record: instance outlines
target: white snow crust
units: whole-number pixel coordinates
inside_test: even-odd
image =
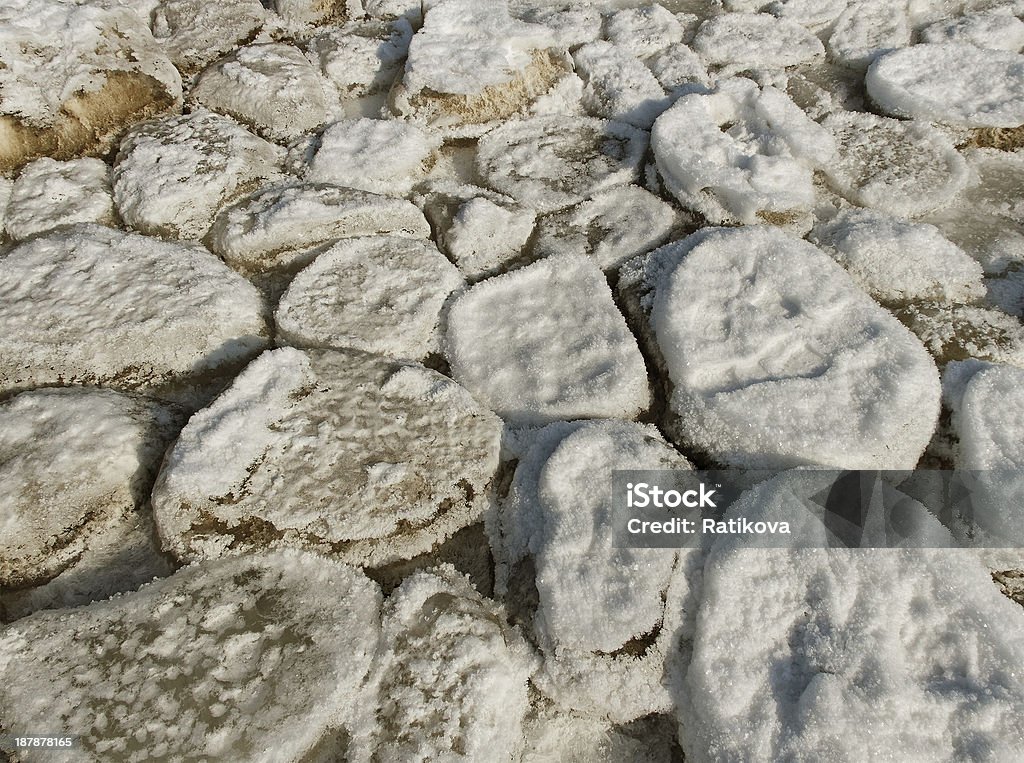
[[[5,225],[8,235],[14,240],[22,240],[59,226],[77,223],[100,223],[110,225],[114,223],[114,211],[109,168],[101,159],[85,158],[61,162],[48,158],[42,158],[29,163],[21,172],[13,185],[7,207]]]
[[[814,35],[795,22],[764,13],[730,13],[710,18],[701,25],[691,45],[709,65],[734,67],[735,70],[784,68],[807,62],[824,55],[824,46]]]
[[[673,247],[676,264],[657,287],[651,319],[674,389],[669,406],[679,418],[677,436],[729,465],[750,468],[776,468],[808,463],[850,469],[912,469],[932,436],[939,410],[939,381],[935,364],[919,341],[868,296],[821,250],[770,227],[706,230]]]
[[[555,256],[477,284],[455,300],[448,316],[446,352],[455,379],[466,386],[480,401],[514,424],[539,424],[560,419],[611,417],[631,418],[649,405],[648,381],[642,355],[616,306],[601,270],[589,257]]]
[[[279,339],[297,347],[351,348],[398,358],[422,359],[428,352],[439,350],[438,326],[441,308],[452,292],[464,284],[458,271],[435,247],[432,242],[398,237],[376,236],[342,240],[317,257],[315,261],[297,275],[282,298],[275,316]]]

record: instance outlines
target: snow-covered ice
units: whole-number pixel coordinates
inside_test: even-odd
[[[838,155],[823,168],[835,189],[853,203],[900,215],[912,216],[923,214],[948,204],[967,183],[969,178],[967,164],[948,137],[927,124],[903,121],[860,112],[840,112],[828,116],[821,124],[834,136]]]
[[[981,49],[967,43],[916,44],[881,56],[869,68],[866,78],[867,92],[881,109],[894,116],[978,127],[1016,127],[1024,123],[1024,55],[1014,52]]]
[[[570,50],[584,44],[601,39],[604,19],[599,9],[591,5],[556,4],[552,6],[542,5],[527,5],[516,16],[524,21],[544,26],[551,34],[553,47]]]
[[[345,120],[333,123],[324,130],[304,176],[309,181],[329,183],[394,196],[405,196],[426,173],[431,155],[441,146],[440,138],[428,134],[414,125],[395,120],[379,120],[363,118],[356,120]]]
[[[613,417],[631,418],[647,407],[650,398],[646,370],[636,342],[614,304],[610,290],[598,265],[587,256],[569,255],[546,258],[521,269],[480,282],[455,300],[448,315],[446,352],[454,378],[467,387],[480,401],[514,424],[538,424],[561,419]]]
[[[731,67],[735,72],[750,69],[777,69],[804,63],[824,55],[824,47],[816,37],[797,23],[768,14],[729,13],[708,19],[699,27],[691,46],[709,65]]]
[[[161,48],[183,75],[190,76],[199,72],[207,65],[254,37],[264,25],[266,13],[259,0],[219,0],[215,3],[198,0],[157,0],[151,14],[151,27],[153,35]]]
[[[1020,671],[1024,617],[1020,607],[999,594],[988,573],[971,552],[948,549],[861,550],[808,548],[790,550],[745,548],[730,539],[715,545],[704,568],[703,591],[689,671],[679,687],[680,737],[688,760],[855,760],[892,759],[911,761],[960,760],[975,755],[993,760],[1015,760],[1024,750],[1024,680]],[[745,512],[791,511],[811,494],[815,479],[806,475],[793,481],[783,477],[753,491],[741,502]]]
[[[616,268],[628,259],[656,248],[668,240],[677,222],[678,215],[671,205],[638,186],[626,185],[599,193],[573,207],[541,217],[533,252],[539,256],[569,254],[590,256],[604,270]]]
[[[329,184],[287,182],[262,188],[223,210],[214,221],[207,242],[213,251],[242,273],[258,273],[275,269],[294,270],[310,262],[322,246],[343,238],[380,235],[426,238],[430,236],[430,228],[422,213],[410,202],[363,191]]]
[[[663,88],[673,93],[682,88],[705,87],[710,86],[710,77],[704,64],[697,53],[683,43],[673,43],[644,61]]]
[[[412,38],[403,78],[393,86],[390,97],[391,110],[398,116],[446,130],[473,133],[483,125],[521,113],[572,67],[557,49],[554,34],[545,27],[511,18],[505,0],[440,0],[427,7],[423,26]]]
[[[953,412],[952,422],[958,439],[956,467],[976,473],[974,521],[978,528],[999,544],[1012,544],[1018,548],[1024,541],[1022,522],[1024,515],[1024,441],[1021,430],[1022,414],[1024,410],[1024,370],[1012,366],[964,362],[952,371],[960,377],[960,388],[946,400]]]
[[[183,382],[241,364],[268,344],[265,308],[257,290],[207,251],[194,244],[171,243],[91,224],[57,230],[19,245],[3,258],[0,279],[0,388],[5,391],[55,384],[98,384],[157,393],[168,384]]]
[[[711,94],[686,94],[656,120],[651,135],[651,146],[665,187],[685,206],[700,212],[711,223],[753,223],[768,214],[785,216],[806,215],[814,203],[813,170],[834,160],[836,148],[832,135],[810,119],[782,92],[771,86],[761,88],[749,79],[735,78],[721,81]]]
[[[655,119],[671,104],[658,80],[648,67],[626,48],[606,41],[597,41],[583,46],[572,54],[576,70],[584,82],[583,103],[588,112],[596,116],[615,120],[648,130]]]
[[[908,305],[896,311],[898,318],[915,333],[940,364],[969,358],[1011,364],[1024,367],[1024,326],[1018,318],[1001,311],[975,305],[923,303]]]
[[[875,303],[822,250],[767,226],[735,229],[710,229],[668,247],[664,255],[678,264],[668,268],[656,291],[651,319],[674,389],[669,406],[680,421],[674,425],[675,436],[723,463],[744,468],[781,468],[805,463],[852,469],[913,469],[933,434],[939,411],[939,377],[934,363],[921,343],[890,314]]]
[[[627,50],[638,58],[645,58],[666,49],[670,45],[686,41],[688,31],[679,17],[655,2],[651,5],[634,8],[626,8],[609,14],[605,23],[605,35],[609,41]],[[697,20],[695,16],[691,16],[687,19]]]
[[[66,160],[86,152],[104,154],[128,125],[180,105],[182,92],[180,75],[156,43],[145,20],[123,4],[116,2],[87,3],[70,0],[11,0],[0,11],[0,170],[8,172],[43,154]]]
[[[232,119],[202,109],[189,114],[146,122],[132,129],[121,142],[113,170],[113,192],[118,211],[126,224],[145,234],[169,238],[200,239],[206,234],[219,209],[256,185],[278,176],[283,151],[252,134]]]
[[[268,4],[282,17],[287,24],[300,27],[314,25],[343,24],[353,18],[360,16],[362,12],[362,0],[268,0]]]
[[[61,162],[48,158],[40,158],[25,166],[14,183],[8,203],[4,225],[9,236],[16,240],[22,240],[59,226],[77,223],[97,223],[113,225],[115,220],[109,167],[101,159],[83,158]]]
[[[992,12],[986,13],[967,14],[958,18],[938,21],[921,30],[921,42],[937,44],[947,42],[966,43],[985,49],[1001,50],[1020,52],[1024,45],[1024,21],[1008,12]]]
[[[238,48],[206,69],[189,92],[190,101],[238,120],[266,138],[284,143],[314,130],[327,122],[337,107],[334,96],[335,91],[297,47],[279,43],[263,43]]]
[[[72,728],[79,739],[80,749],[56,751],[60,760],[121,760],[141,763],[163,757],[179,760],[241,758],[269,763],[300,758],[317,748],[330,759],[345,759],[343,730],[357,703],[380,637],[380,590],[359,570],[310,554],[280,552],[233,557],[189,566],[134,593],[82,608],[37,614],[0,631],[0,714],[12,728]]]
[[[982,266],[930,224],[909,222],[875,210],[849,210],[815,229],[812,239],[831,254],[866,291],[881,302],[896,303],[912,301],[973,302],[985,296]]]
[[[344,239],[318,256],[316,260],[297,275],[281,299],[275,318],[279,340],[297,347],[351,348],[393,357],[419,360],[429,353],[440,349],[438,330],[441,308],[453,291],[464,284],[458,271],[430,241],[384,236]]]
[[[684,600],[689,586],[674,551],[662,549],[613,548],[614,507],[611,498],[611,473],[617,469],[658,470],[691,468],[688,462],[666,443],[654,427],[625,422],[559,423],[543,428],[518,465],[509,495],[502,505],[491,536],[497,564],[496,590],[506,596],[513,611],[525,605],[519,589],[532,584],[536,589],[535,611],[520,612],[518,617],[528,623],[530,634],[544,655],[544,663],[534,680],[539,689],[563,707],[623,722],[670,708],[672,702],[664,682],[668,661],[673,659],[684,612],[674,602],[670,612],[665,605],[670,594]],[[686,551],[690,564],[699,551]]]
[[[400,19],[394,22],[354,22],[341,27],[329,28],[307,43],[308,54],[338,91],[343,98],[358,98],[386,92],[400,73],[414,31],[407,19]]]
[[[641,162],[648,147],[648,134],[634,127],[613,121],[556,115],[550,115],[508,122],[486,134],[478,144],[477,169],[489,186],[540,212],[552,211],[572,205],[606,189],[638,180]]]
[[[386,600],[382,616],[383,652],[373,666],[373,681],[381,699],[378,706],[365,708],[368,719],[356,734],[355,759],[407,761],[514,761],[523,739],[522,725],[529,708],[528,680],[535,661],[521,634],[505,625],[503,611],[476,591],[468,579],[448,564],[409,576]]]
[[[280,546],[308,548],[354,563],[377,566],[426,552],[481,516],[498,459],[501,422],[453,381],[414,363],[402,363],[355,351],[326,351],[283,348],[265,353],[250,364],[215,402],[192,417],[166,459],[152,496],[156,520],[163,542],[180,559],[210,558],[236,548],[251,550]]]
[[[0,604],[11,589],[37,585],[48,581],[92,556],[96,548],[129,528],[143,524],[141,513],[147,509],[148,491],[167,442],[173,437],[173,416],[156,402],[107,390],[83,389],[52,389],[23,392],[0,405],[0,503],[3,507],[0,538],[0,588],[5,589]],[[166,564],[158,564],[155,572],[167,573]],[[147,579],[135,577],[136,586]]]
[[[912,28],[906,0],[855,0],[849,3],[838,19],[828,39],[828,49],[831,59],[839,64],[862,71],[882,54],[908,46],[911,42]]]

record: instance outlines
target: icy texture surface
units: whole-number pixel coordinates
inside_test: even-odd
[[[236,196],[248,191],[259,182],[276,176],[280,159],[279,150],[246,130],[230,118],[199,110],[188,115],[145,123],[131,131],[122,141],[113,172],[114,196],[119,213],[129,226],[149,235],[200,240],[207,232],[218,210]]]
[[[710,19],[702,24],[691,45],[710,65],[770,69],[787,67],[806,62],[824,54],[824,47],[816,37],[797,23],[767,14],[730,13]]]
[[[966,162],[949,139],[928,125],[885,118],[866,113],[842,112],[828,117],[822,124],[834,137],[838,150],[838,156],[823,169],[838,192],[855,204],[907,216],[919,215],[948,204],[969,181]]]
[[[625,48],[639,58],[647,57],[663,50],[670,45],[683,42],[687,31],[681,19],[656,3],[649,6],[624,9],[608,15],[605,25],[605,33],[609,41]]]
[[[813,203],[812,170],[829,162],[835,155],[835,144],[829,133],[812,121],[782,92],[769,86],[762,89],[749,79],[735,78],[722,81],[713,93],[686,95],[657,119],[650,138],[657,166],[667,189],[684,205],[702,213],[711,223],[737,222],[748,224],[757,222],[758,212],[789,214],[806,212]]]
[[[285,142],[317,128],[330,119],[333,91],[298,49],[289,45],[273,43],[254,45],[239,48],[204,71],[190,92],[190,98],[211,110],[234,117],[269,139]]]
[[[520,633],[503,625],[503,612],[492,602],[482,597],[465,577],[446,564],[430,571],[413,574],[388,598],[383,611],[383,628],[386,650],[374,667],[374,678],[382,700],[371,719],[364,743],[373,760],[505,761],[513,759],[522,742],[522,723],[529,707],[527,681],[535,663]]]
[[[212,3],[201,0],[158,0],[151,16],[151,27],[153,34],[163,51],[183,74],[190,75],[197,73],[208,64],[252,38],[263,25],[266,14],[260,0],[222,0]]]
[[[359,97],[385,92],[400,73],[413,33],[411,25],[404,19],[393,23],[381,22],[366,22],[352,23],[339,28],[331,28],[309,41],[308,52],[310,57],[344,97]]]
[[[861,72],[882,54],[909,45],[912,33],[910,20],[905,0],[856,0],[847,4],[847,8],[838,19],[828,40],[828,49],[833,60]]]
[[[449,313],[446,351],[454,377],[500,416],[518,424],[536,424],[561,419],[608,417],[632,418],[649,404],[649,389],[644,362],[599,268],[588,257],[558,256],[542,260],[527,267],[477,284],[455,301]]]
[[[946,238],[932,225],[908,222],[882,213],[866,210],[854,210],[842,214],[814,232],[816,242],[826,248],[863,288],[881,302],[895,302],[918,300],[934,300],[952,302],[969,302],[982,298],[985,294],[982,266]]]
[[[329,126],[321,136],[318,147],[305,174],[307,180],[330,183],[368,191],[398,196],[407,194],[415,183],[425,174],[425,163],[440,145],[440,139],[428,135],[413,125],[394,120],[365,119],[338,122]]]
[[[477,156],[477,169],[491,187],[538,211],[550,211],[572,205],[603,190],[636,180],[648,142],[647,134],[629,125],[604,120],[561,116],[546,116],[509,122],[490,132],[480,140]]]
[[[138,524],[135,514],[147,501],[149,484],[168,438],[168,416],[158,404],[111,391],[63,389],[25,392],[0,405],[0,501],[5,509],[0,524],[0,587],[15,587],[44,582],[77,563],[106,534],[118,533],[124,525]]]
[[[431,351],[439,349],[437,330],[441,308],[452,292],[464,283],[458,271],[430,242],[404,238],[379,236],[343,240],[322,254],[296,277],[282,299],[275,317],[279,337],[294,346],[352,348],[399,358],[419,359]]]
[[[890,53],[878,59],[868,71],[866,82],[869,95],[883,110],[896,116],[974,126],[1015,127],[1024,123],[1024,55],[1011,52],[984,50],[962,43],[916,45]]]
[[[577,71],[584,82],[583,103],[590,112],[602,117],[616,120],[642,128],[649,129],[657,117],[670,103],[653,72],[626,48],[602,40],[581,47],[572,55]]]
[[[1000,595],[985,570],[969,552],[949,550],[893,550],[855,551],[831,549],[765,550],[735,547],[731,542],[719,542],[712,551],[704,570],[704,596],[698,617],[693,657],[681,692],[689,699],[680,706],[680,732],[688,760],[816,759],[823,757],[848,761],[894,756],[902,760],[958,760],[976,750],[997,761],[1019,755],[1024,705],[1024,683],[1019,666],[1024,655],[1019,637],[1024,621],[1020,607]],[[768,488],[759,488],[745,502],[746,509],[796,504],[808,493]]]
[[[292,552],[238,557],[190,566],[135,593],[84,608],[34,615],[0,632],[0,715],[15,728],[74,728],[82,745],[69,759],[143,761],[165,758],[192,762],[226,757],[256,761],[296,760],[316,745],[326,732],[346,722],[379,640],[380,590],[359,571],[316,556]]]
[[[689,463],[668,445],[654,428],[626,422],[602,422],[583,424],[554,423],[542,430],[517,468],[510,493],[501,508],[492,545],[496,548],[497,588],[511,597],[531,582],[523,577],[532,573],[537,596],[536,611],[527,613],[532,635],[546,658],[535,680],[539,688],[563,706],[624,721],[667,708],[671,700],[662,682],[672,652],[680,608],[666,612],[664,598],[670,587],[681,601],[686,582],[678,573],[676,553],[670,550],[614,548],[612,542],[611,474],[614,469],[689,469]]]
[[[921,33],[922,42],[933,43],[955,42],[972,44],[980,48],[1018,52],[1024,47],[1024,21],[1006,12],[967,14],[957,19],[952,19],[936,22],[923,29]]]
[[[307,263],[316,255],[310,252],[314,247],[344,238],[363,236],[384,235],[424,238],[429,237],[430,229],[422,214],[412,203],[363,191],[323,183],[287,183],[265,187],[220,212],[211,228],[208,242],[212,250],[223,257],[229,264],[245,273],[256,273],[276,268],[294,268]]]
[[[97,383],[127,389],[153,390],[174,378],[192,376],[244,361],[267,345],[264,307],[256,289],[201,247],[160,241],[99,226],[80,226],[54,232],[22,244],[4,257],[0,277],[0,389],[7,390],[58,383]]]
[[[674,389],[670,404],[679,421],[678,436],[730,466],[776,468],[808,463],[853,469],[912,469],[930,439],[938,415],[939,383],[936,367],[920,342],[860,290],[845,272],[819,249],[768,227],[705,231],[676,246],[681,262],[666,273],[658,288],[651,317]]]
[[[127,125],[181,104],[181,78],[170,61],[162,54],[145,21],[119,2],[84,3],[73,0],[9,0],[0,11],[0,170],[9,171],[42,154],[68,159],[84,151],[104,153]]]
[[[161,537],[177,557],[187,560],[213,557],[235,548],[250,550],[282,545],[314,549],[348,561],[377,565],[422,553],[481,516],[486,490],[496,468],[500,421],[482,408],[458,384],[420,366],[398,363],[364,353],[283,348],[261,355],[212,405],[193,416],[166,459],[152,497]]]
[[[111,193],[110,171],[107,165],[99,159],[86,158],[60,162],[46,157],[34,161],[23,169],[13,186],[7,208],[5,226],[8,234],[15,240],[21,240],[59,226],[77,223],[101,223],[110,225],[114,224],[114,211]]]

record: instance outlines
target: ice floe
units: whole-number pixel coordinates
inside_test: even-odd
[[[917,44],[883,55],[872,64],[865,78],[869,95],[882,110],[894,116],[978,127],[1016,127],[1024,123],[1024,55],[1013,52],[981,49],[965,43]]]
[[[725,464],[750,468],[777,468],[807,463],[846,468],[913,469],[931,437],[939,412],[939,380],[935,364],[919,341],[868,296],[822,250],[767,226],[705,230],[660,252],[669,263],[655,293],[651,320],[674,388],[669,407],[680,420],[672,427],[676,437]]]
[[[85,158],[59,162],[49,158],[40,158],[25,166],[13,185],[7,207],[5,225],[7,233],[12,239],[21,240],[57,227],[77,223],[97,223],[114,225],[115,219],[109,167],[100,159]]]
[[[737,222],[750,224],[767,215],[785,218],[807,215],[814,201],[813,169],[826,165],[835,158],[836,145],[831,135],[805,115],[782,91],[770,86],[761,88],[749,79],[735,78],[720,82],[713,93],[685,95],[656,120],[651,135],[651,144],[660,174],[668,190],[685,206],[696,210],[713,223]]]
[[[627,49],[605,41],[598,41],[582,46],[572,54],[578,73],[584,83],[582,102],[589,113],[595,116],[612,119],[646,129],[650,127],[659,114],[667,108],[670,102],[658,80],[648,67]]]
[[[637,180],[641,163],[648,146],[648,134],[632,126],[612,121],[556,115],[550,115],[508,122],[486,134],[479,142],[476,167],[489,186],[540,212],[552,211],[572,205],[603,190]]]
[[[329,121],[336,108],[334,90],[297,47],[279,43],[263,43],[238,48],[206,69],[189,92],[189,100],[214,111],[233,117],[267,139],[286,142],[316,129]]]
[[[192,77],[210,63],[253,38],[265,24],[266,12],[259,0],[221,0],[211,3],[200,0],[158,0],[151,14],[152,33],[161,48],[183,75]]]
[[[122,141],[113,169],[113,192],[118,211],[127,225],[145,234],[169,238],[202,239],[220,208],[264,181],[277,177],[283,151],[254,135],[230,118],[200,110],[187,115],[147,122],[131,130]]]
[[[454,378],[467,387],[481,402],[514,424],[538,424],[561,419],[612,417],[632,418],[649,404],[648,380],[642,355],[616,306],[600,268],[588,256],[570,255],[546,258],[524,268],[478,283],[454,301],[448,316],[446,352]]]
[[[824,47],[816,37],[797,23],[768,14],[729,13],[711,18],[701,24],[692,42],[692,47],[709,65],[730,67],[735,71],[751,69],[777,69],[804,63],[824,55]]]
[[[192,417],[166,459],[152,496],[157,526],[165,545],[183,561],[219,556],[232,549],[254,550],[280,546],[312,549],[349,562],[377,566],[426,552],[481,516],[497,465],[501,422],[454,382],[421,366],[354,351],[325,351],[282,348],[264,354],[248,366],[216,401]]]
[[[441,308],[452,292],[464,284],[458,271],[437,249],[432,242],[401,237],[375,236],[344,239],[317,257],[315,261],[297,275],[283,296],[275,316],[279,340],[297,347],[351,348],[393,357],[418,360],[440,349],[438,330]]]
[[[6,391],[53,384],[94,384],[159,393],[169,385],[182,384],[222,370],[232,371],[268,344],[264,305],[256,289],[199,245],[165,242],[96,225],[60,229],[21,244],[4,257],[0,277],[0,390]]]
[[[380,639],[380,589],[360,571],[314,555],[290,552],[249,555],[192,565],[137,592],[78,609],[36,614],[0,631],[0,715],[15,728],[44,728],[55,723],[74,729],[80,746],[75,759],[117,759],[140,762],[162,757],[178,759],[244,757],[253,761],[297,760],[316,749],[331,759],[345,758],[344,732]]]

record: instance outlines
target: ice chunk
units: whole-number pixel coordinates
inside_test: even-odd
[[[467,278],[476,279],[495,274],[520,257],[534,229],[536,217],[532,210],[516,208],[514,204],[501,204],[482,195],[470,198],[459,205],[452,215],[448,227],[438,234],[439,243]]]
[[[231,758],[265,762],[302,759],[315,747],[337,761],[346,758],[346,749],[327,744],[364,696],[362,686],[380,637],[380,590],[359,571],[315,555],[290,552],[241,556],[190,566],[137,592],[83,608],[33,615],[0,632],[0,716],[14,728],[46,728],[57,720],[77,734],[81,748],[74,759],[175,760]]]
[[[683,43],[685,30],[679,18],[659,4],[655,3],[648,6],[619,10],[609,15],[605,24],[605,33],[609,41],[627,50],[638,58],[645,58],[663,50],[673,43]]]
[[[688,760],[868,760],[880,758],[921,761],[954,760],[974,749],[995,760],[1016,758],[1024,732],[1024,684],[1018,666],[1024,657],[1021,638],[1024,616],[1019,606],[1001,596],[973,552],[950,549],[745,549],[732,540],[717,542],[704,568],[704,592],[689,670],[680,690],[680,737]],[[808,492],[779,490],[777,480],[742,500],[746,517],[759,508],[792,507],[807,499]],[[811,543],[809,527],[802,530],[802,539]]]
[[[24,167],[13,186],[7,208],[5,227],[12,239],[21,240],[62,225],[93,222],[112,225],[115,218],[109,168],[103,161],[91,157],[62,162],[43,157]]]
[[[596,119],[551,115],[509,122],[491,131],[479,141],[476,167],[489,186],[514,198],[522,204],[542,212],[551,211],[575,204],[603,190],[635,181],[648,144],[647,134],[629,125]]]
[[[939,412],[939,381],[935,364],[919,341],[861,290],[846,273],[821,250],[770,227],[705,230],[674,246],[677,265],[667,270],[656,291],[651,318],[674,388],[669,407],[679,418],[674,436],[726,464],[749,468],[779,468],[801,464],[816,464],[849,469],[913,469],[932,435]]]
[[[970,14],[933,23],[921,31],[921,41],[928,43],[939,43],[950,42],[971,44],[980,48],[1018,52],[1024,47],[1024,22],[1007,12],[995,13]]]
[[[143,18],[117,2],[85,3],[68,0],[11,0],[0,8],[0,171],[9,172],[42,155],[65,160],[84,153],[104,154],[130,124],[181,105],[181,76],[160,49]]]
[[[296,46],[278,43],[264,43],[238,48],[205,70],[189,93],[189,99],[216,112],[233,117],[267,139],[284,142],[316,129],[328,121],[336,105],[332,89]]]
[[[554,34],[545,27],[511,18],[505,0],[442,0],[431,4],[426,13],[423,28],[412,38],[404,76],[392,89],[390,103],[395,114],[439,128],[474,131],[474,127],[521,113],[571,68],[557,49]]]
[[[957,453],[957,468],[976,472],[974,511],[973,521],[993,540],[1019,548],[1024,539],[1022,524],[1024,516],[1024,440],[1021,436],[1021,423],[1024,410],[1024,369],[1001,365],[980,365],[975,368],[966,368],[967,364],[957,364],[968,372],[961,392],[951,403],[954,430],[959,438]]]
[[[294,270],[310,262],[318,251],[316,247],[347,237],[382,235],[428,238],[431,230],[420,211],[410,202],[353,189],[326,184],[308,183],[286,183],[263,188],[222,211],[215,220],[208,238],[209,246],[230,264],[245,273],[257,273],[275,269]]]
[[[259,0],[221,0],[211,3],[200,0],[159,0],[151,14],[153,35],[174,64],[184,75],[193,75],[213,61],[254,37],[263,26],[266,12]]]
[[[604,41],[597,41],[580,47],[573,55],[577,70],[584,82],[583,105],[593,115],[616,120],[642,128],[649,128],[659,114],[667,108],[670,102],[654,74],[626,48]]]
[[[384,654],[375,666],[374,676],[381,700],[377,708],[367,708],[370,719],[365,732],[357,736],[355,760],[397,760],[497,761],[516,760],[523,742],[522,723],[529,708],[528,679],[535,661],[519,633],[505,626],[502,611],[480,595],[468,580],[449,565],[412,575],[388,598],[383,611]]]
[[[999,311],[971,305],[957,305],[926,303],[907,305],[895,313],[921,340],[941,365],[953,360],[972,358],[1024,366],[1024,328],[1018,318]]]
[[[514,617],[523,621],[544,655],[544,663],[533,683],[561,706],[622,722],[671,707],[671,698],[661,681],[678,642],[681,608],[665,609],[667,593],[683,597],[687,584],[674,549],[613,548],[612,471],[626,469],[658,470],[691,468],[688,462],[663,440],[655,428],[628,422],[554,423],[542,430],[518,465],[509,495],[500,508],[492,539],[496,562],[496,590],[507,597]],[[700,551],[687,551],[684,556],[698,560]],[[524,594],[533,587],[533,598]]]
[[[269,4],[288,24],[297,26],[314,25],[340,25],[363,14],[360,0],[268,0]]]
[[[266,353],[252,363],[212,405],[193,416],[166,459],[152,496],[157,525],[166,545],[181,559],[211,558],[234,548],[253,549],[281,546],[308,548],[363,565],[377,566],[425,552],[479,518],[487,500],[486,491],[496,469],[501,424],[454,382],[415,364],[404,364],[354,351],[306,351],[284,348]]]
[[[426,173],[428,160],[441,144],[440,138],[426,134],[414,125],[395,120],[379,120],[365,118],[356,120],[343,120],[330,125],[323,133],[305,174],[306,179],[315,182],[325,182],[373,192],[399,196],[408,194],[412,188]]]
[[[5,509],[0,524],[0,588],[6,590],[42,584],[87,559],[112,535],[143,525],[149,488],[168,440],[173,439],[172,418],[158,403],[105,390],[61,389],[24,392],[0,405],[0,503]],[[127,569],[125,585],[140,585],[148,580]],[[150,551],[162,573],[170,572],[151,542]]]
[[[948,204],[967,183],[969,177],[966,163],[949,138],[926,124],[889,119],[868,113],[841,112],[829,116],[822,124],[834,136],[838,150],[838,158],[824,166],[824,172],[838,192],[856,204],[881,209],[897,215],[918,215]]]
[[[491,409],[515,424],[537,424],[560,419],[611,417],[632,418],[650,403],[645,364],[598,266],[586,256],[549,257],[524,268],[480,282],[455,301],[449,314],[446,352],[454,377]]]
[[[766,4],[765,9],[777,16],[797,23],[811,30],[816,31],[823,29],[835,21],[846,9],[851,0],[775,0]]]
[[[910,45],[912,30],[906,0],[854,0],[840,16],[828,40],[828,49],[831,59],[837,63],[862,71],[882,54]]]
[[[699,56],[689,47],[681,43],[674,43],[651,57],[645,62],[663,88],[669,91],[675,91],[686,86],[698,85],[706,88],[710,83],[709,75]]]
[[[972,302],[985,297],[982,267],[961,249],[947,239],[932,225],[908,222],[879,212],[852,209],[814,230],[814,240],[828,251],[867,292],[880,301],[892,303],[926,300],[949,302]]]
[[[334,84],[341,95],[348,98],[361,97],[384,92],[391,86],[401,70],[414,31],[407,20],[401,19],[394,22],[357,22],[329,29],[311,40],[307,46],[311,59],[318,64],[324,75]]]
[[[458,271],[429,241],[384,236],[346,239],[334,245],[298,274],[282,298],[275,317],[279,336],[286,344],[301,347],[352,348],[397,358],[419,359],[440,348],[437,330],[441,308],[452,292],[464,283]]]
[[[881,56],[868,70],[866,84],[869,95],[882,110],[895,116],[951,123],[959,125],[989,127],[1016,127],[1024,122],[1024,56],[1013,52],[986,50],[962,43],[916,45]]]
[[[709,19],[702,24],[692,42],[692,46],[710,65],[731,67],[735,70],[784,68],[809,61],[824,54],[824,47],[816,37],[797,23],[767,14],[730,13]]]
[[[828,132],[808,118],[784,93],[768,85],[762,89],[749,79],[735,78],[720,82],[714,93],[686,95],[656,120],[650,139],[659,172],[667,188],[685,206],[693,208],[715,223],[729,222],[752,223],[769,212],[781,215],[806,214],[814,201],[813,170],[833,160],[836,145]]]
[[[145,123],[131,130],[121,143],[113,171],[114,199],[121,216],[128,225],[146,234],[174,238],[200,239],[206,234],[218,210],[260,181],[276,177],[281,157],[279,149],[247,131],[233,120],[204,110],[189,114]]]
[[[518,15],[522,20],[545,27],[552,36],[553,47],[561,49],[572,49],[581,45],[598,40],[602,35],[603,17],[598,9],[588,5],[584,6],[562,5],[557,4],[553,7],[535,6],[528,6]]]
[[[161,241],[93,225],[61,229],[23,243],[6,255],[0,274],[0,391],[54,384],[99,384],[159,393],[165,385],[236,367],[268,344],[264,305],[255,288],[200,246]]]
[[[537,234],[533,252],[540,256],[567,254],[590,256],[604,270],[614,269],[630,258],[653,249],[667,241],[677,222],[677,214],[671,205],[639,187],[628,185],[603,192],[568,209],[542,217],[537,227]]]

